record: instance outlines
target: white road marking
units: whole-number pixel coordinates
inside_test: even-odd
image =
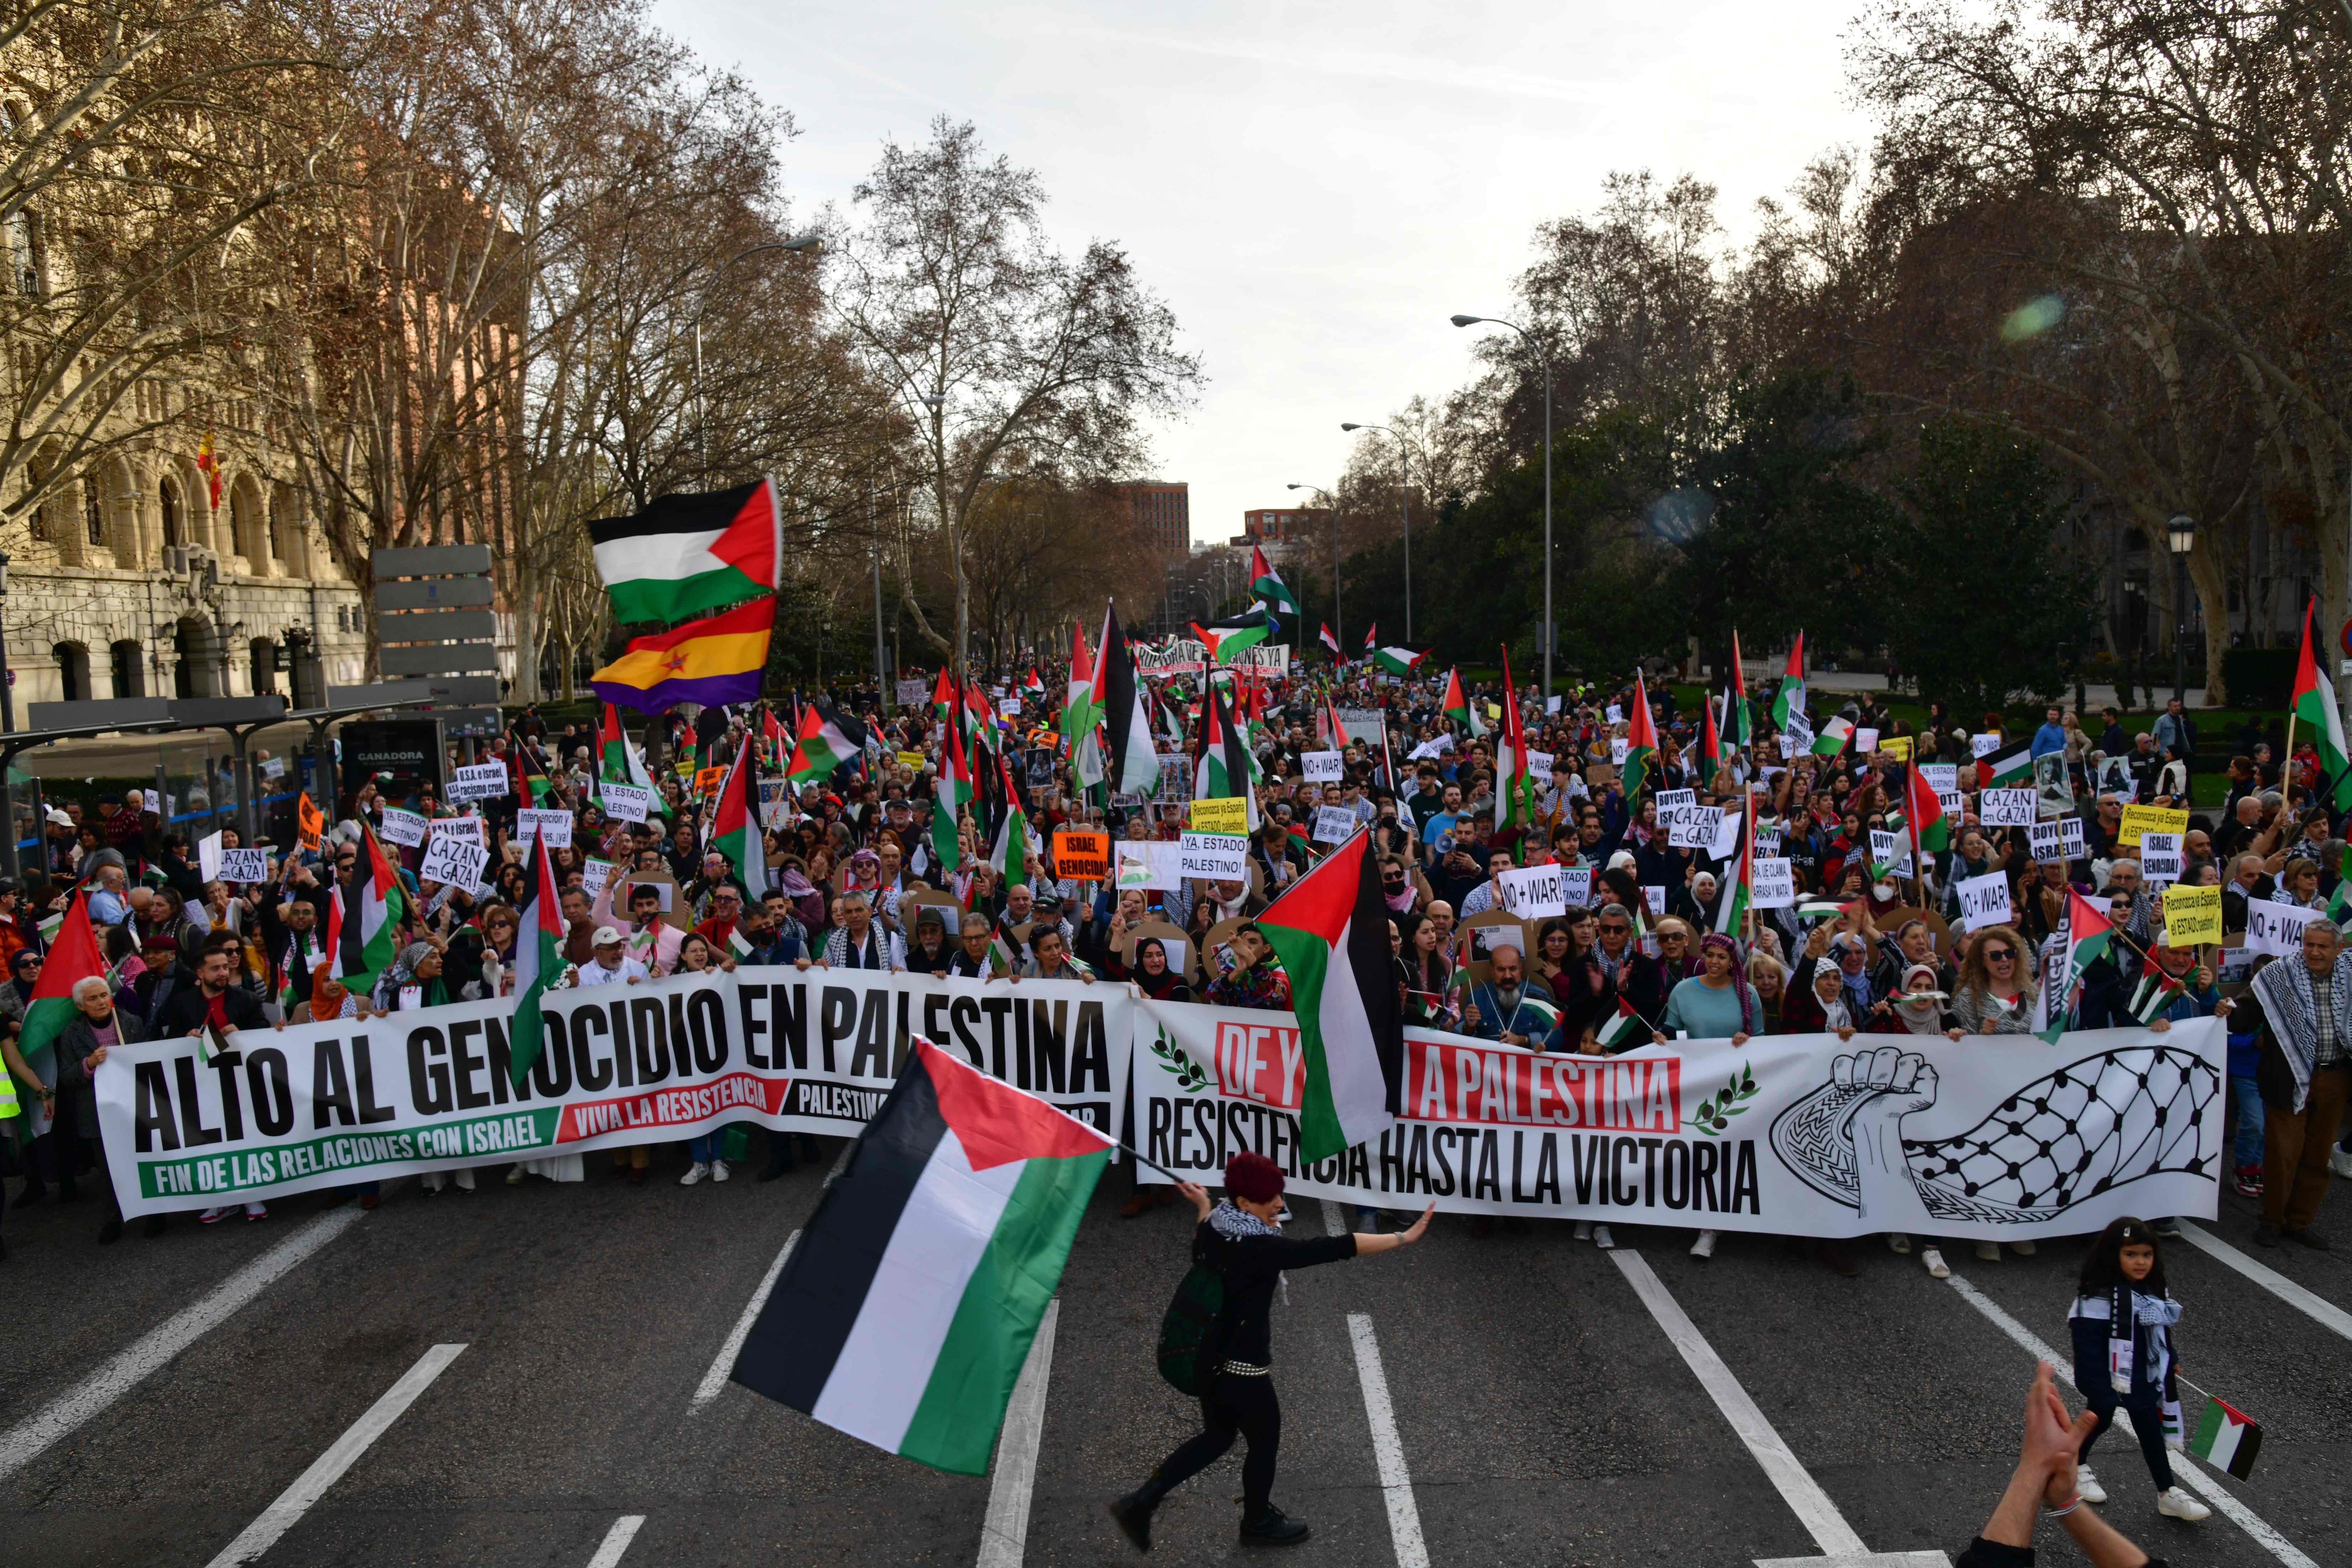
[[[1349,1322],[1397,1562],[1400,1568],[1428,1568],[1429,1558],[1371,1321],[1365,1313],[1349,1313]]]
[[[1320,1201],[1327,1236],[1336,1237],[1348,1233],[1348,1226],[1343,1208],[1337,1201],[1326,1198]]]
[[[587,1564],[587,1568],[615,1568],[646,1520],[645,1515],[627,1515],[617,1519]]]
[[[1739,1383],[1638,1253],[1620,1247],[1609,1254],[1714,1402],[1823,1552],[1831,1557],[1869,1557],[1868,1549],[1826,1493],[1807,1472]]]
[[[1929,1550],[1831,1557],[1827,1556],[1755,1560],[1755,1568],[1951,1568],[1951,1559],[1942,1551]]]
[[[766,1272],[692,1396],[688,1413],[690,1416],[717,1398],[728,1384],[732,1368],[751,1329],[769,1297],[799,1237],[802,1230],[794,1229]]]
[[[2177,1479],[2186,1484],[2289,1568],[2318,1568],[2318,1564],[2221,1486],[2205,1475],[2192,1457],[2182,1451],[2170,1455]],[[2073,1363],[1957,1273],[1946,1282],[2035,1359],[2050,1362],[2063,1378]]]
[[[1007,1405],[992,1471],[990,1496],[977,1562],[980,1568],[1020,1568],[1024,1559],[1058,1313],[1058,1300],[1050,1300]]]
[[[2184,1222],[2180,1228],[2184,1239],[2340,1335],[2352,1340],[2352,1315],[2251,1257],[2193,1223]]]
[[[320,1500],[381,1435],[391,1426],[467,1347],[463,1342],[435,1345],[232,1542],[213,1559],[209,1568],[234,1568],[261,1556]]]
[[[5,1479],[99,1414],[257,1296],[260,1292],[359,1221],[367,1212],[349,1205],[316,1216],[220,1283],[199,1300],[176,1314],[121,1352],[48,1405],[0,1437],[0,1479]]]

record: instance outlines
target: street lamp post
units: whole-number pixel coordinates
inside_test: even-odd
[[[1404,552],[1405,643],[1413,641],[1410,528],[1410,478],[1409,447],[1404,437],[1390,426],[1344,422],[1340,426],[1344,433],[1363,430],[1379,431],[1390,434],[1399,441],[1402,484],[1402,504]]]
[[[1331,555],[1334,595],[1333,637],[1344,647],[1344,628],[1339,575],[1339,555],[1337,499],[1334,493],[1316,486],[1290,483],[1286,488],[1291,491],[1305,489],[1323,497],[1328,504],[1331,517]]]
[[[1457,314],[1450,318],[1456,329],[1477,324],[1496,324],[1515,331],[1537,353],[1544,374],[1544,596],[1542,636],[1544,693],[1548,706],[1553,687],[1556,627],[1553,599],[1552,374],[1548,354],[1542,342],[1518,324],[1502,319]]]
[[[2174,591],[2176,619],[2175,647],[2176,658],[2176,700],[2185,702],[2186,647],[2188,632],[2185,585],[2187,561],[2195,545],[2197,531],[2196,520],[2185,513],[2176,513],[2168,521],[2168,543],[2174,560]]]

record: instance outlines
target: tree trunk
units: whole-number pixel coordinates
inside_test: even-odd
[[[2196,596],[2204,622],[2203,654],[2205,708],[2227,707],[2229,699],[2223,668],[2224,657],[2230,646],[2230,626],[2225,571],[2217,550],[2201,530],[2187,565],[2189,586]]]

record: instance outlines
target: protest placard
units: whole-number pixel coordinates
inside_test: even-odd
[[[1109,834],[1099,830],[1060,829],[1054,834],[1055,868],[1059,878],[1076,880],[1105,880],[1110,876]]]
[[[1853,748],[1857,754],[1865,756],[1876,748],[1879,733],[1875,728],[1856,728],[1852,734]]]
[[[1644,885],[1641,889],[1644,902],[1651,918],[1662,917],[1665,911],[1665,900],[1666,889],[1664,885]]]
[[[591,857],[584,859],[583,866],[583,887],[593,901],[599,897],[616,868],[614,863]]]
[[[1964,794],[1957,790],[1938,791],[1938,803],[1952,827],[1956,837],[1966,805]]]
[[[571,847],[574,818],[569,811],[552,809],[523,808],[518,811],[517,841],[527,845],[535,833],[551,848]]]
[[[1611,762],[1612,765],[1621,767],[1625,763],[1630,753],[1631,742],[1625,737],[1615,737],[1611,740]]]
[[[2153,888],[2179,882],[2181,875],[2183,834],[2151,832],[2143,833],[2140,849],[2140,863],[2143,884]]]
[[[1553,864],[1506,871],[1500,879],[1500,903],[1503,908],[1522,917],[1538,918],[1564,915],[1568,907],[1563,884],[1563,868]]]
[[[1247,879],[1247,836],[1224,835],[1187,830],[1181,835],[1178,869],[1182,877],[1242,882]]]
[[[1338,751],[1313,751],[1300,753],[1303,775],[1307,782],[1314,784],[1340,782],[1344,775],[1344,754]]]
[[[249,884],[267,880],[270,875],[268,852],[256,848],[237,848],[225,851],[221,859],[218,879],[232,885]]]
[[[1981,792],[1979,797],[1979,819],[1986,826],[2032,826],[2037,820],[2036,792],[2030,788],[1988,788]]]
[[[215,831],[198,839],[199,874],[202,880],[209,882],[219,879],[224,853],[224,835],[222,831]]]
[[[1528,753],[1528,776],[1537,782],[1538,788],[1544,787],[1554,769],[1555,762],[1553,753],[1530,749]]]
[[[698,798],[709,798],[716,795],[724,784],[728,770],[724,765],[700,768],[695,773],[692,785],[693,793]]]
[[[486,848],[488,841],[483,821],[479,816],[468,816],[433,819],[428,826],[428,839],[435,840],[448,837]]]
[[[1729,860],[1737,858],[1740,851],[1740,843],[1745,816],[1745,813],[1718,811],[1716,830],[1709,844],[1706,847],[1710,856],[1717,860]]]
[[[926,755],[920,751],[902,751],[896,752],[896,760],[901,765],[919,772],[926,765]]]
[[[2002,738],[2000,731],[1987,731],[1975,734],[1970,737],[1971,756],[1975,759],[1981,759],[1999,752]]]
[[[451,801],[501,797],[511,794],[511,776],[506,766],[498,763],[474,765],[462,765],[453,769],[445,795]]]
[[[1912,871],[1912,858],[1907,836],[1873,828],[1869,833],[1871,862],[1875,873],[1908,877]]]
[[[1923,780],[1940,795],[1959,790],[1957,764],[1922,763],[1917,763],[1917,770]]]
[[[758,781],[761,826],[766,829],[781,828],[792,820],[795,808],[793,804],[790,781],[782,779],[765,779]]]
[[[2186,835],[2189,813],[2185,808],[2169,808],[2133,804],[2124,805],[2116,838],[2119,845],[2137,849],[2144,834],[2149,832]]]
[[[1791,862],[1787,858],[1758,856],[1752,862],[1751,907],[1760,909],[1790,907],[1798,900]]]
[[[1724,816],[1721,807],[1689,805],[1676,808],[1669,834],[1669,847],[1711,849]]]
[[[2304,928],[2318,915],[2318,911],[2258,900],[2248,900],[2245,948],[2256,957],[2264,954],[2299,958]]]
[[[1116,843],[1117,859],[1116,887],[1123,891],[1128,889],[1173,890],[1182,886],[1181,845],[1155,841],[1119,841]]]
[[[1246,837],[1248,830],[1246,800],[1237,797],[1195,799],[1190,805],[1190,822],[1192,829],[1199,833]]]
[[[918,679],[898,679],[894,682],[897,704],[903,707],[920,708],[927,706],[930,700],[931,688],[925,680]]]
[[[1612,703],[1606,706],[1604,721],[1612,725],[1625,721],[1621,705]]]
[[[1592,901],[1593,868],[1588,866],[1560,868],[1562,899],[1570,907],[1589,908]]]
[[[1958,880],[1956,889],[1959,901],[1964,931],[1974,931],[1992,926],[2009,924],[2013,919],[2007,878],[2003,873],[1996,872]]]
[[[1879,737],[1876,749],[1889,757],[1898,761],[1908,763],[1913,759],[1913,737],[1906,735],[1885,735]]]
[[[420,882],[437,882],[457,885],[471,894],[480,889],[482,873],[489,859],[486,848],[448,835],[436,835],[429,842],[417,873]]]
[[[1318,807],[1311,838],[1314,843],[1341,844],[1354,833],[1359,825],[1359,819],[1354,812],[1346,807]]]
[[[1753,854],[1759,858],[1780,857],[1783,845],[1783,829],[1777,826],[1767,826],[1759,823],[1754,832]]]
[[[2169,946],[2179,947],[2221,943],[2223,939],[2221,889],[2218,887],[2191,887],[2176,885],[2163,890],[2163,907],[2166,939]]]
[[[419,847],[425,841],[427,819],[420,814],[402,809],[387,807],[382,812],[382,819],[377,830],[379,838],[386,843],[405,847]]]

